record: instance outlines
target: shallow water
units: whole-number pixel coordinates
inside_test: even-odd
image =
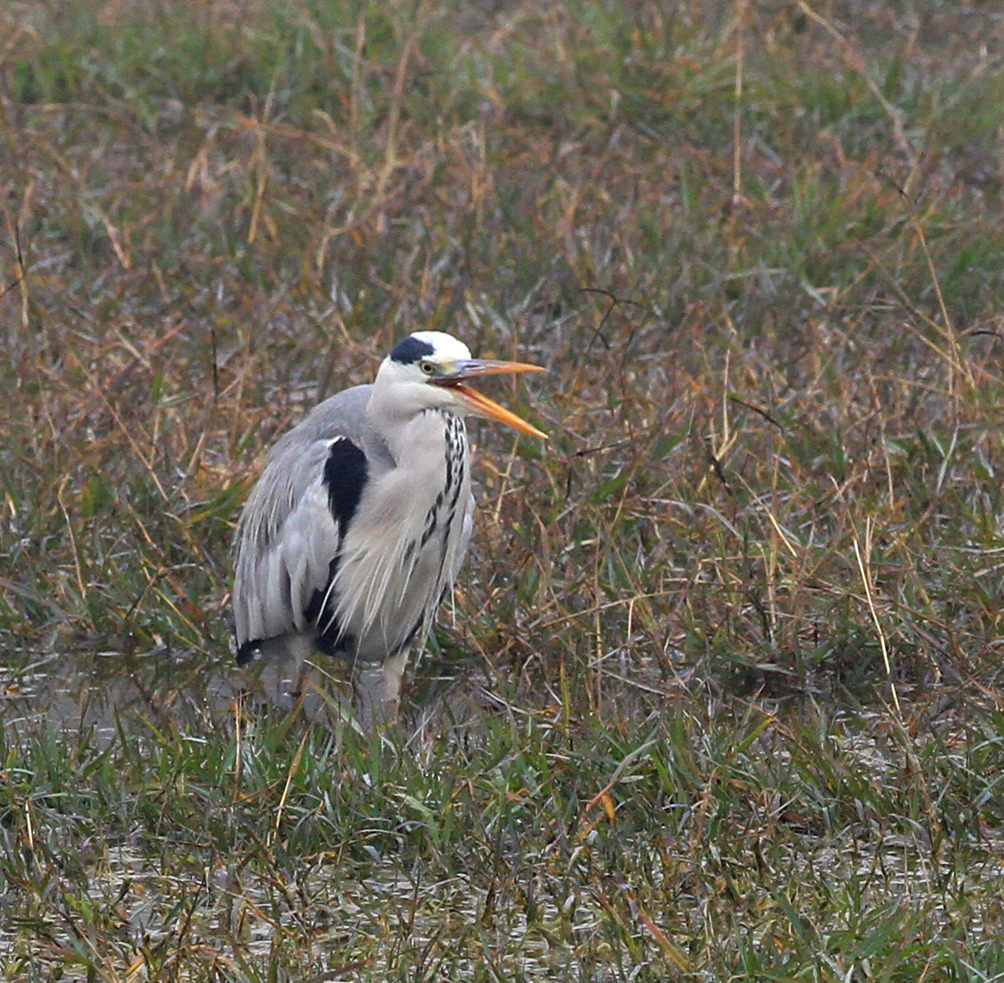
[[[587,894],[558,900],[541,890],[536,900],[537,926],[531,925],[525,911],[494,904],[489,882],[464,870],[445,877],[442,868],[413,861],[404,869],[401,856],[372,854],[366,862],[335,863],[322,854],[305,858],[302,868],[289,870],[216,853],[209,844],[187,844],[142,828],[124,836],[82,839],[78,819],[90,828],[101,816],[77,817],[47,808],[38,812],[37,841],[91,844],[71,858],[79,873],[55,882],[52,898],[30,900],[16,886],[0,897],[0,972],[24,958],[44,980],[48,966],[72,983],[88,978],[69,969],[66,956],[82,944],[60,909],[70,903],[77,921],[83,900],[115,921],[113,951],[86,956],[120,968],[122,979],[144,979],[143,952],[193,961],[190,947],[199,947],[225,966],[246,961],[264,971],[278,956],[310,940],[299,961],[305,975],[328,979],[379,979],[406,966],[442,958],[452,938],[478,936],[477,957],[448,956],[450,979],[473,978],[487,961],[512,979],[580,979],[568,962],[568,946],[538,927],[542,919],[584,938],[599,929],[601,906]],[[232,734],[236,700],[251,686],[266,704],[281,671],[244,673],[227,664],[208,666],[194,655],[158,653],[139,658],[110,653],[74,657],[53,654],[19,669],[0,670],[0,711],[9,748],[44,733],[71,735],[98,751],[124,742],[145,752],[152,733],[170,722],[196,740],[222,726]],[[479,682],[432,675],[422,682],[432,699],[409,734],[413,750],[455,728],[473,728],[478,707],[490,702]],[[324,694],[312,688],[309,709],[336,725],[345,683],[334,676]],[[24,848],[25,831],[0,827],[3,853]],[[42,936],[24,928],[25,913],[35,910]],[[4,915],[8,908],[16,912],[11,924]],[[181,924],[189,926],[187,936],[178,937]],[[184,971],[178,979],[197,979]]]
[[[116,739],[119,727],[127,718],[171,715],[197,723],[228,708],[237,694],[237,681],[223,672],[203,674],[197,686],[190,685],[198,669],[190,656],[176,657],[159,651],[145,657],[125,657],[118,653],[104,652],[95,655],[53,654],[20,668],[0,667],[0,715],[6,733],[30,734],[44,729],[73,733],[87,732],[99,747]]]

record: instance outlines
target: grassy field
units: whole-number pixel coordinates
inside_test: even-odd
[[[606,0],[450,2],[12,0],[0,10],[0,383],[6,408],[0,419],[0,977],[12,981],[859,981],[1004,981],[1004,23],[996,4],[908,0]],[[368,743],[355,732],[240,703],[227,626],[233,522],[271,441],[323,395],[370,378],[390,345],[415,328],[453,331],[479,354],[541,362],[549,376],[491,386],[492,394],[551,434],[548,445],[475,424],[480,519],[463,579],[424,658],[409,672],[401,732]]]

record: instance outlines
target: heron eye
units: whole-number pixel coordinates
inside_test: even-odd
[[[420,370],[427,376],[431,376],[436,373],[436,368],[435,364],[429,361],[424,361],[420,362]]]

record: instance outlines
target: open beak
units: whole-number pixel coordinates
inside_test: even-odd
[[[449,388],[458,394],[470,412],[479,417],[499,421],[525,434],[547,440],[547,435],[504,407],[496,403],[480,392],[463,384],[463,380],[486,375],[509,374],[547,371],[543,367],[526,363],[477,359],[471,359],[455,363],[451,374],[432,380],[434,384]]]

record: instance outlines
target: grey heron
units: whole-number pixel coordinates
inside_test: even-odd
[[[541,431],[464,383],[470,378],[494,374],[545,371],[539,365],[474,358],[465,344],[442,332],[420,331],[399,342],[381,364],[373,384],[351,387],[325,400],[273,445],[264,471],[246,501],[236,532],[233,607],[238,664],[257,658],[280,659],[295,667],[289,687],[295,697],[305,668],[323,654],[352,663],[362,723],[368,729],[394,718],[409,645],[422,642],[444,597],[458,575],[471,534],[473,505],[465,416],[498,420],[525,434],[547,439]]]

